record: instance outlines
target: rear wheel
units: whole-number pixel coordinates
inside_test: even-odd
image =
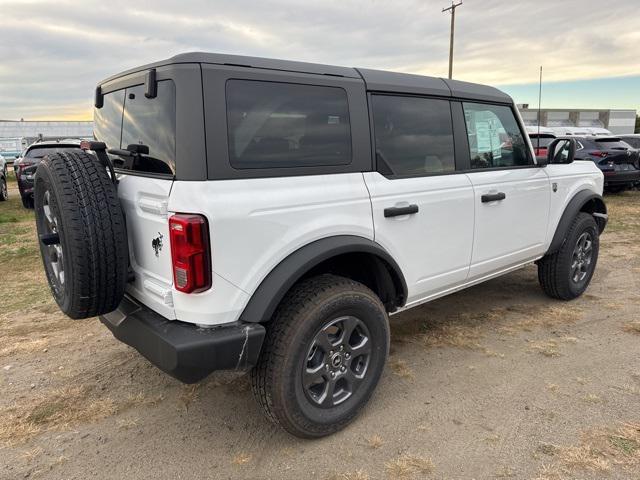
[[[124,216],[119,203],[115,187],[105,169],[94,156],[83,152],[66,152],[50,155],[42,160],[37,169],[35,181],[35,196],[36,224],[40,242],[40,249],[47,278],[53,295],[61,310],[70,317],[76,319],[92,317],[113,311],[123,298],[128,268],[128,250]]]
[[[35,208],[34,207],[34,198],[30,195],[24,195],[26,196],[21,196],[21,200],[24,208],[31,209]]]
[[[580,296],[587,288],[591,280],[597,263],[599,248],[599,229],[592,215],[582,212],[576,216],[567,233],[564,243],[556,253],[543,257],[538,264],[538,276],[540,284],[547,295],[557,299],[569,300]]]
[[[272,323],[269,327],[259,362],[252,372],[252,384],[254,395],[269,419],[294,435],[307,438],[321,437],[336,432],[353,420],[371,396],[382,374],[389,347],[389,330],[386,312],[379,298],[366,286],[346,278],[329,275],[322,275],[302,282],[292,289],[279,308]]]

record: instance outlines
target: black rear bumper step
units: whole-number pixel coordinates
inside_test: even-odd
[[[248,369],[256,364],[265,335],[265,328],[262,324],[238,322],[211,328],[200,328],[195,325],[177,321],[170,321],[148,308],[125,296],[117,310],[100,317],[101,322],[106,325],[117,339],[133,347],[158,368],[186,384],[197,382],[216,370]]]

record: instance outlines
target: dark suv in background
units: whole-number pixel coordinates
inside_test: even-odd
[[[565,138],[574,138],[577,144],[575,159],[593,161],[602,171],[604,175],[604,187],[607,192],[615,193],[632,187],[640,182],[640,163],[639,150],[634,148],[619,137],[581,137],[573,136]]]
[[[58,141],[44,141],[33,143],[24,151],[22,156],[15,161],[13,166],[17,182],[23,205],[26,208],[33,208],[34,204],[33,198],[34,176],[38,165],[44,156],[69,150],[80,150],[80,140],[72,139],[67,139]]]

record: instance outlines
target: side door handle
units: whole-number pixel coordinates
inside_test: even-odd
[[[503,200],[506,198],[506,194],[503,192],[497,192],[499,193],[487,194],[482,194],[481,199],[482,203],[484,203]]]
[[[419,209],[418,205],[412,204],[411,205],[399,207],[390,207],[384,209],[384,218],[399,216],[404,215],[409,215],[413,214],[418,213]]]

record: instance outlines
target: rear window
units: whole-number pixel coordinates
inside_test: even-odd
[[[103,103],[103,107],[94,111],[94,135],[95,139],[106,144],[107,148],[114,149],[120,148],[120,144],[122,124],[122,118],[125,90],[120,90],[104,95]]]
[[[335,87],[243,80],[228,80],[226,88],[229,158],[231,166],[238,169],[345,165],[351,163],[351,135],[347,96],[345,90]]]
[[[144,84],[126,89],[122,129],[121,148],[125,148],[132,143],[149,146],[149,154],[140,156],[130,167],[132,170],[150,173],[175,175],[176,112],[175,105],[175,84],[170,79],[157,82],[157,96],[153,98],[146,98]]]
[[[28,150],[25,156],[27,158],[42,158],[45,156],[56,153],[59,153],[70,149],[79,148],[79,145],[60,145],[62,146],[50,147],[34,147]]]
[[[629,144],[623,141],[618,138],[605,138],[601,139],[595,139],[596,144],[602,147],[600,148],[611,149],[621,149],[625,150],[631,148]]]
[[[147,173],[175,175],[176,113],[175,103],[176,99],[175,84],[170,80],[162,80],[157,83],[157,97],[148,99],[144,94],[145,86],[141,85],[109,93],[104,96],[103,107],[94,111],[94,136],[97,140],[105,143],[109,149],[123,149],[132,144],[146,145],[149,149],[149,154],[140,156],[132,161],[126,157],[115,157],[115,163],[118,168]]]
[[[634,148],[640,148],[640,138],[636,138],[632,137],[630,138],[625,138],[624,141]]]

